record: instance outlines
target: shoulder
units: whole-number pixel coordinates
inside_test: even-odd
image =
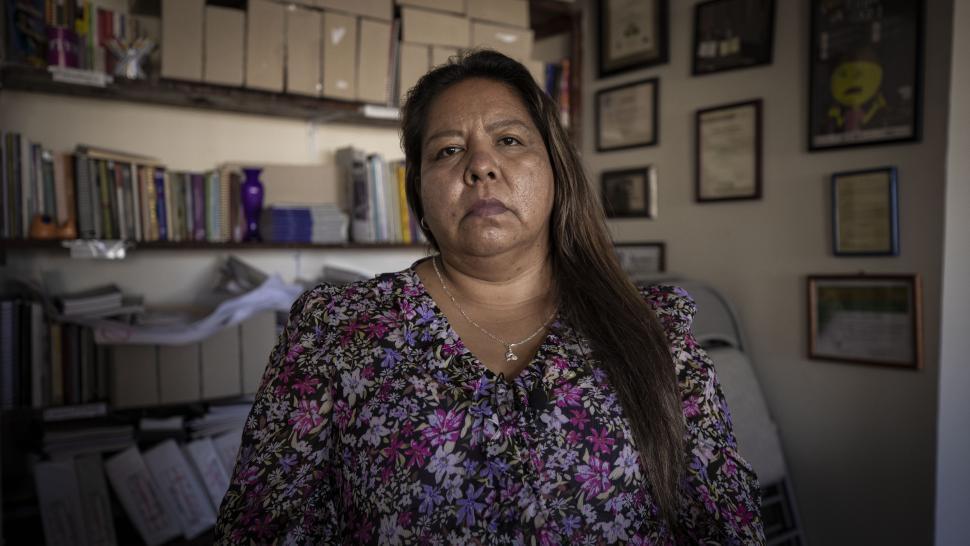
[[[646,302],[653,310],[671,340],[682,339],[686,336],[690,335],[693,318],[696,312],[696,304],[687,291],[677,286],[665,284],[658,284],[640,287],[641,294]]]
[[[341,285],[322,283],[303,293],[294,303],[291,313],[307,318],[314,317],[320,322],[334,324],[355,318],[362,315],[370,315],[394,307],[397,300],[401,295],[410,293],[412,278],[409,269],[397,272],[385,273],[371,279]]]

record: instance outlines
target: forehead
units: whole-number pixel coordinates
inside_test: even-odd
[[[432,134],[439,129],[456,128],[464,123],[499,118],[513,118],[525,122],[528,126],[533,127],[532,119],[525,104],[515,90],[507,84],[484,78],[470,78],[450,86],[431,102],[426,123],[426,135]]]

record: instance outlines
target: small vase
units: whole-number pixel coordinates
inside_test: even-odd
[[[246,231],[243,241],[262,241],[259,231],[259,219],[262,206],[264,191],[263,185],[259,179],[262,169],[260,168],[243,168],[245,179],[241,187],[243,209],[246,222]]]

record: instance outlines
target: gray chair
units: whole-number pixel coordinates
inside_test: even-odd
[[[767,544],[777,546],[803,546],[805,542],[776,424],[772,419],[761,388],[745,348],[744,334],[733,307],[721,294],[708,285],[695,281],[668,278],[661,281],[682,287],[689,292],[698,307],[693,323],[693,335],[707,351],[713,362],[723,392],[731,412],[734,431],[741,454],[752,466],[758,475],[762,488],[762,517],[765,528]]]

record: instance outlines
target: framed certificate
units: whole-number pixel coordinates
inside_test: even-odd
[[[695,133],[695,171],[696,201],[705,202],[753,199],[760,199],[762,191],[761,176],[762,147],[761,124],[762,101],[758,99],[699,110],[696,114]]]
[[[833,174],[831,183],[833,210],[832,218],[833,250],[835,255],[899,255],[897,173],[894,167],[882,168]]]
[[[695,5],[692,74],[700,75],[767,64],[772,62],[773,31],[775,0],[710,0]]]
[[[919,369],[922,364],[922,306],[920,277],[916,274],[901,275],[814,275],[808,277],[809,343],[809,358],[880,365],[902,368]]]
[[[621,266],[634,283],[647,281],[658,274],[666,271],[665,256],[665,242],[632,242],[630,243],[615,243],[614,249]]]
[[[668,0],[600,0],[598,4],[599,32],[599,76],[603,77],[625,71],[666,63],[668,59]]]
[[[609,151],[654,145],[658,144],[658,127],[657,114],[659,87],[659,79],[653,78],[596,91],[596,151]]]
[[[808,143],[810,151],[865,145],[919,140],[921,128],[922,71],[923,39],[922,35],[924,4],[923,0],[811,0],[811,42]]]
[[[601,179],[601,196],[606,216],[610,218],[656,218],[656,170],[652,165],[640,168],[602,172]]]

